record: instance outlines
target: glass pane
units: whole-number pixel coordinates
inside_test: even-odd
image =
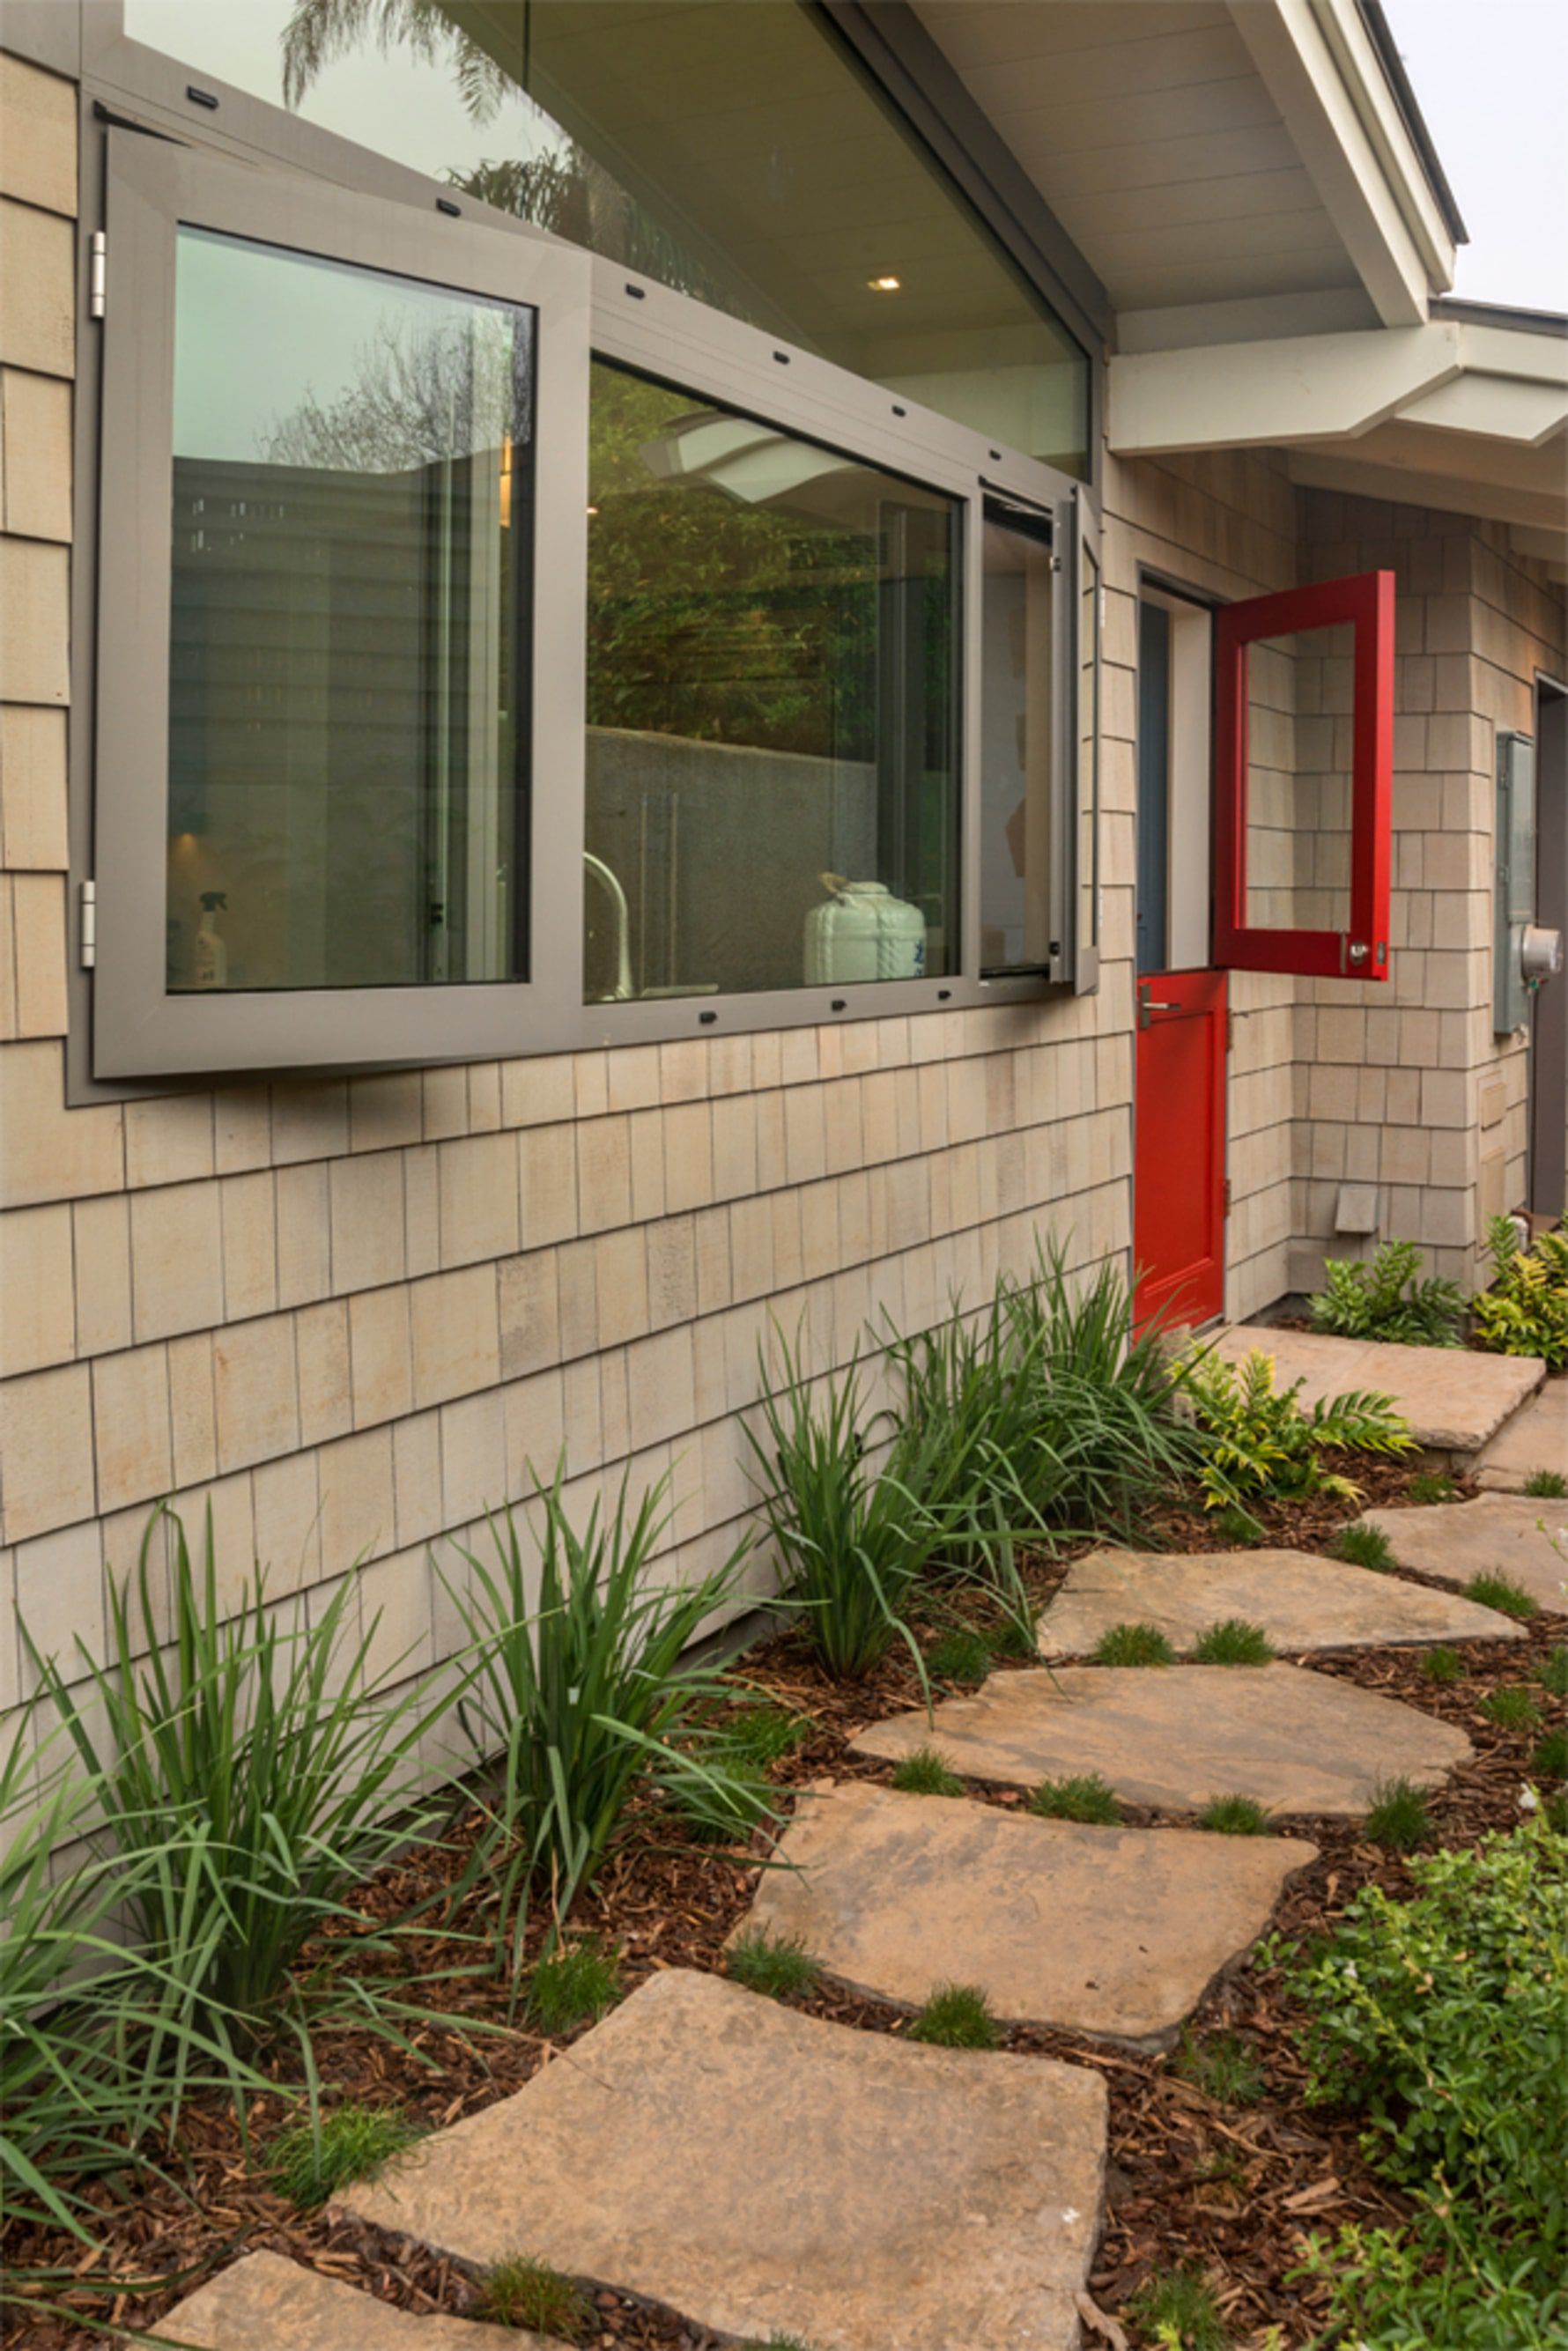
[[[184,228],[177,246],[166,975],[170,990],[357,987],[511,979],[525,973],[525,599],[531,554],[533,311]]]
[[[820,10],[787,0],[429,0],[393,6],[346,0],[125,0],[128,34],[225,80],[802,346],[1026,452],[1087,476],[1089,362],[1058,319],[1019,276],[947,177],[868,80]]]
[[[612,367],[593,365],[591,410],[585,994],[590,1001],[858,983],[944,974],[956,967],[956,790],[954,715],[956,509],[952,502],[880,470]]]
[[[1138,611],[1137,845],[1135,930],[1137,971],[1141,974],[1168,969],[1169,831],[1171,720],[1171,623],[1169,611],[1151,602],[1141,601]]]
[[[1076,949],[1097,947],[1099,939],[1099,877],[1098,865],[1100,657],[1099,649],[1099,562],[1094,548],[1081,532],[1077,653],[1079,669],[1076,705],[1078,814],[1076,875]]]
[[[1052,624],[1052,560],[1048,529],[1017,527],[988,516],[985,526],[981,814],[981,964],[986,973],[1049,969],[1052,956],[1051,889],[1053,841],[1051,795]]]
[[[1347,623],[1256,642],[1247,648],[1248,734],[1246,872],[1246,927],[1257,929],[1347,932],[1350,926],[1354,627]]]

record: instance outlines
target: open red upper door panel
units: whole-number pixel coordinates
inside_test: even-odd
[[[1387,980],[1391,846],[1395,592],[1394,573],[1377,570],[1223,606],[1216,615],[1215,964],[1223,967],[1380,981]]]

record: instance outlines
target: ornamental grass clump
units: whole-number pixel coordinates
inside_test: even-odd
[[[1532,1595],[1514,1579],[1498,1573],[1481,1573],[1472,1577],[1464,1588],[1464,1596],[1479,1604],[1521,1621],[1527,1621],[1538,1613],[1538,1604]]]
[[[1240,1793],[1213,1798],[1197,1815],[1197,1824],[1199,1829],[1224,1834],[1260,1835],[1270,1834],[1269,1818],[1256,1801]]]
[[[622,1983],[620,1949],[591,1936],[555,1946],[536,1962],[528,1982],[523,2011],[529,2025],[545,2036],[554,2036],[600,2020],[621,1997]]]
[[[1528,1499],[1558,1499],[1568,1498],[1568,1476],[1555,1470],[1538,1469],[1528,1474],[1521,1490]]]
[[[936,1986],[910,2027],[909,2038],[926,2044],[966,2050],[993,2050],[1000,2044],[1001,2033],[982,1988],[948,1982]]]
[[[1045,1780],[1030,1792],[1027,1807],[1040,1817],[1061,1819],[1083,1824],[1116,1825],[1121,1820],[1120,1806],[1112,1787],[1098,1773]]]
[[[467,1576],[443,1580],[469,1639],[458,1714],[476,1752],[496,1759],[486,1831],[455,1889],[455,1899],[475,1893],[489,1908],[499,1945],[515,1974],[531,1894],[542,1890],[561,1917],[620,1836],[635,1795],[652,1784],[667,1794],[701,1789],[745,1818],[754,1792],[715,1750],[711,1722],[728,1693],[718,1667],[693,1660],[693,1643],[732,1598],[748,1552],[744,1542],[715,1572],[693,1583],[661,1582],[653,1564],[670,1520],[667,1474],[633,1506],[624,1478],[612,1510],[595,1499],[580,1534],[563,1500],[563,1466],[551,1483],[537,1492],[538,1528],[528,1547],[538,1555],[537,1581],[511,1510],[493,1525],[495,1563],[460,1548]]]
[[[899,1792],[949,1797],[961,1796],[964,1792],[964,1782],[936,1750],[928,1746],[921,1746],[899,1761],[893,1769],[891,1785]]]
[[[746,1929],[729,1947],[726,1956],[726,1970],[733,1980],[749,1991],[773,1998],[804,1997],[816,1991],[821,1974],[821,1963],[808,1952],[800,1938],[790,1936],[774,1937],[762,1928]]]
[[[1108,1628],[1101,1635],[1092,1653],[1093,1663],[1102,1667],[1166,1667],[1176,1663],[1176,1652],[1163,1630],[1148,1623],[1124,1623]]]
[[[1152,2351],[1229,2351],[1230,2341],[1214,2289],[1197,2270],[1182,2268],[1154,2273],[1137,2290],[1127,2305],[1127,2314],[1141,2342]]]
[[[1228,1618],[1207,1627],[1190,1652],[1191,1661],[1199,1665],[1255,1667],[1268,1664],[1276,1653],[1261,1627],[1247,1619]]]
[[[1354,1502],[1361,1491],[1334,1461],[1348,1455],[1397,1456],[1413,1448],[1416,1439],[1385,1395],[1354,1390],[1303,1408],[1298,1401],[1303,1380],[1277,1392],[1274,1358],[1255,1349],[1238,1365],[1207,1349],[1187,1359],[1183,1371],[1204,1453],[1199,1473],[1207,1509],[1218,1510],[1250,1499],[1292,1501],[1324,1493]]]
[[[1332,1556],[1340,1561],[1376,1573],[1389,1573],[1396,1562],[1389,1538],[1382,1528],[1370,1524],[1353,1524],[1340,1529],[1330,1547]]]
[[[1234,2032],[1215,2032],[1199,2036],[1189,2027],[1184,2029],[1177,2051],[1171,2060],[1171,2070],[1219,2105],[1239,2105],[1253,2104],[1263,2095],[1266,2085],[1262,2069],[1251,2046]]]
[[[475,2316],[494,2325],[527,2330],[573,2345],[583,2342],[594,2315],[591,2299],[580,2285],[547,2262],[520,2254],[496,2264],[480,2276]]]
[[[1360,2115],[1370,2160],[1415,2200],[1406,2228],[1348,2232],[1316,2245],[1309,2267],[1329,2287],[1334,2332],[1406,2351],[1440,2344],[1448,2351],[1545,2351],[1568,2335],[1568,2204],[1563,2197],[1562,2155],[1568,2139],[1568,1844],[1538,1816],[1468,1849],[1435,1853],[1410,1862],[1414,1896],[1401,1901],[1376,1886],[1361,1890],[1325,1944],[1298,1955],[1286,1980],[1305,2015],[1298,2043],[1307,2063],[1309,2100]]]
[[[990,1670],[993,1661],[991,1646],[982,1634],[967,1628],[956,1628],[942,1635],[925,1654],[926,1669],[934,1680],[961,1684],[983,1681]]]
[[[276,2137],[268,2149],[267,2168],[269,2183],[299,2210],[318,2209],[349,2183],[375,2179],[393,2158],[413,2145],[421,2135],[418,2126],[397,2110],[351,2102],[289,2126]]]
[[[1370,1841],[1389,1850],[1403,1853],[1412,1852],[1431,1835],[1432,1824],[1427,1797],[1421,1790],[1406,1779],[1401,1777],[1379,1788],[1366,1817],[1365,1831]]]
[[[1519,1685],[1506,1685],[1488,1693],[1481,1700],[1479,1710],[1486,1719],[1498,1728],[1508,1729],[1532,1729],[1541,1719],[1539,1707],[1530,1689]]]
[[[1465,1662],[1459,1652],[1448,1645],[1440,1645],[1427,1653],[1422,1658],[1419,1670],[1423,1679],[1439,1686],[1450,1685],[1465,1677]]]

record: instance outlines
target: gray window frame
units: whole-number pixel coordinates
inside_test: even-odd
[[[1081,938],[1077,876],[1079,625],[1082,566],[1099,554],[1098,507],[1092,488],[755,329],[486,207],[465,204],[457,218],[434,183],[252,99],[234,102],[277,126],[271,154],[184,118],[172,137],[162,108],[139,122],[84,86],[77,643],[91,646],[99,609],[111,623],[98,663],[80,661],[73,731],[73,874],[97,882],[98,969],[76,977],[69,1065],[72,1100],[103,1099],[193,1079],[414,1066],[1018,1002],[1098,987],[1097,875]],[[172,332],[166,264],[182,181],[226,190],[224,223],[285,243],[521,301],[532,282],[557,289],[540,329],[540,496],[534,661],[532,981],[487,986],[169,998],[162,989],[163,775],[157,757],[157,810],[137,795],[145,864],[157,860],[156,909],[117,854],[131,813],[112,769],[112,747],[129,710],[159,745],[166,726],[162,663],[120,681],[111,609],[135,570],[144,598],[146,550],[167,547],[168,408],[126,397],[115,347]],[[591,351],[946,492],[961,504],[960,830],[959,968],[949,977],[841,988],[808,987],[745,996],[585,1005],[581,999],[587,366]],[[1048,524],[1064,591],[1056,603],[1054,780],[1071,853],[1053,872],[1058,952],[1048,974],[980,975],[979,750],[983,516],[988,497],[1027,509]],[[110,219],[108,315],[99,329],[85,315],[91,235],[102,218],[103,152],[113,139],[117,174],[162,193],[162,214],[129,236]],[[99,391],[89,337],[103,332],[106,374]],[[1093,599],[1092,679],[1097,676],[1103,599]],[[141,971],[141,987],[120,996],[120,970]],[[371,193],[347,185],[361,165]],[[158,1002],[145,984],[157,958]]]

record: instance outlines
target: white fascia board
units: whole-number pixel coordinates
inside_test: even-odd
[[[1568,423],[1568,388],[1466,371],[1463,375],[1407,404],[1400,411],[1402,422],[1540,447]]]
[[[1347,437],[1364,433],[1461,375],[1463,328],[1445,324],[1296,338],[1113,357],[1109,363],[1108,438],[1111,450],[1123,456]]]
[[[1429,295],[1452,284],[1453,249],[1445,234],[1437,242],[1416,198],[1426,183],[1407,137],[1399,127],[1408,165],[1383,137],[1377,107],[1355,66],[1356,49],[1341,19],[1346,0],[1228,0],[1231,17],[1385,327],[1412,327],[1426,321]]]

